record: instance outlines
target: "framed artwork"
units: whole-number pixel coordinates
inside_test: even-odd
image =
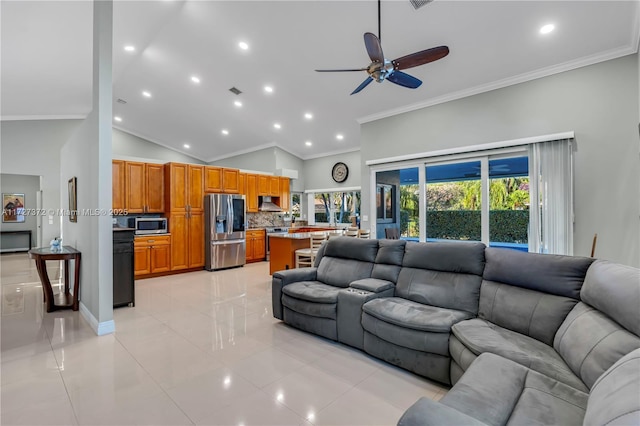
[[[25,222],[25,193],[2,193],[3,205],[3,212],[2,221],[6,223],[21,223]]]
[[[77,177],[72,177],[74,178],[69,179],[68,183],[69,203],[69,218],[70,222],[77,222]]]
[[[386,184],[377,184],[376,190],[377,222],[380,223],[389,223],[394,221],[394,186]]]

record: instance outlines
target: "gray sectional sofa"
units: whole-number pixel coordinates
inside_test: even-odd
[[[378,358],[426,377],[454,386],[439,403],[423,398],[413,405],[400,420],[401,425],[436,424],[599,424],[640,424],[640,270],[590,258],[534,254],[486,247],[480,243],[420,243],[397,240],[370,240],[345,238],[333,238],[321,246],[314,267],[275,272],[272,282],[273,315],[291,326],[358,348]]]

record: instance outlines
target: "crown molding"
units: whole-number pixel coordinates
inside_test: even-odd
[[[73,114],[67,115],[14,115],[0,116],[0,121],[24,121],[47,120],[52,120],[75,119],[86,119],[87,115]]]
[[[361,150],[358,146],[357,148],[351,148],[342,150],[338,150],[325,153],[318,154],[302,157],[301,157],[304,161],[308,160],[327,157],[337,155],[354,152],[357,152]]]
[[[254,152],[273,147],[277,147],[277,145],[274,141],[269,143],[260,145],[254,147],[236,151],[226,154],[219,156],[213,157],[207,160],[207,164],[212,162],[237,156]]]
[[[636,41],[627,46],[610,50],[571,61],[496,81],[416,103],[385,111],[367,116],[357,119],[358,124],[363,124],[408,112],[456,100],[526,82],[606,61],[629,55],[638,51],[638,40],[636,36]],[[636,20],[636,26],[640,26]]]
[[[205,160],[192,154],[186,153],[182,151],[155,140],[145,135],[139,133],[124,129],[121,127],[112,124],[112,128],[114,128],[125,133],[132,135],[170,150],[192,158],[201,162],[206,163]]]

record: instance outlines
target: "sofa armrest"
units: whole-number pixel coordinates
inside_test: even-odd
[[[484,423],[453,408],[427,398],[423,397],[407,409],[396,425],[401,426],[428,426],[432,425],[437,426],[457,426],[461,425],[476,426],[486,426]]]
[[[349,287],[357,289],[369,291],[375,293],[377,293],[394,288],[394,283],[390,281],[380,279],[372,278],[367,278],[350,282]]]
[[[275,272],[272,277],[272,304],[273,316],[278,319],[283,320],[282,295],[282,288],[287,285],[297,282],[306,281],[315,281],[317,276],[317,268],[299,268]]]
[[[364,330],[362,326],[362,306],[367,302],[374,299],[392,297],[394,292],[393,284],[390,288],[376,292],[350,287],[343,289],[338,293],[337,314],[337,319],[338,341],[364,351]]]

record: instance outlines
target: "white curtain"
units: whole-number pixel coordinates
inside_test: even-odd
[[[565,139],[531,144],[529,148],[530,194],[530,218],[529,251],[541,253],[573,255],[573,139]]]

